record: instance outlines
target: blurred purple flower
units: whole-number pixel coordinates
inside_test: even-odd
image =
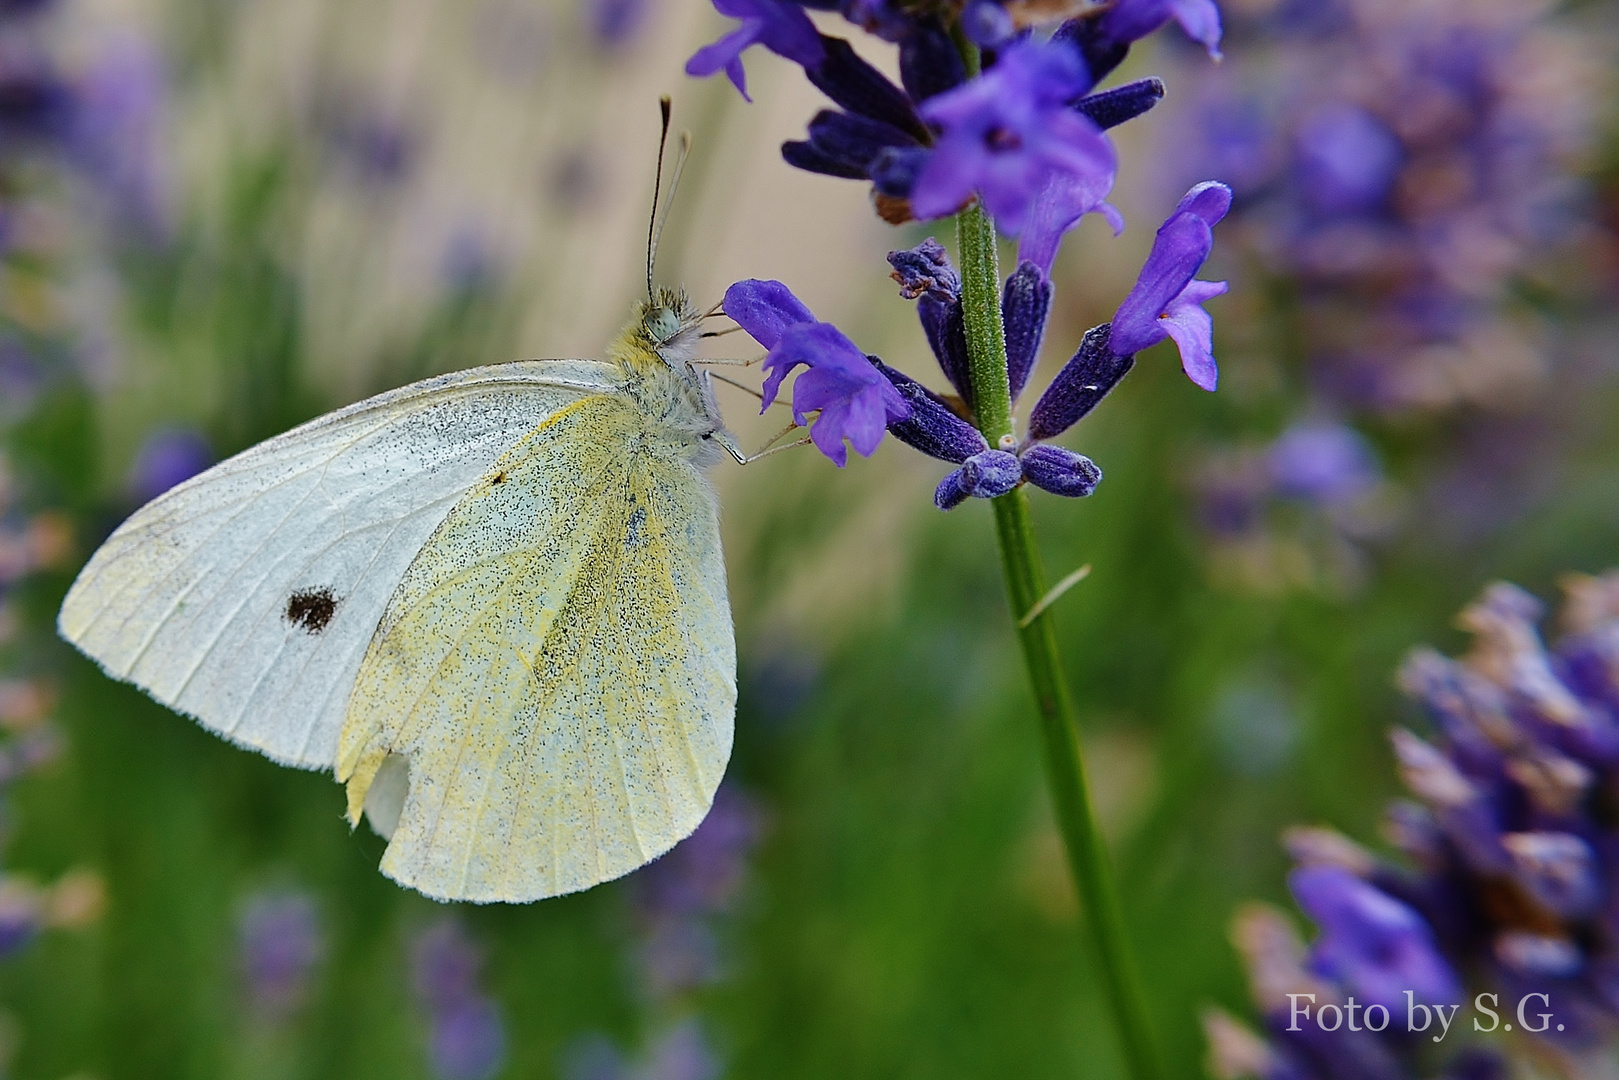
[[[961,27],[969,40],[983,49],[996,49],[1005,47],[1016,33],[1016,24],[1004,4],[998,0],[968,0],[960,16]]]
[[[686,74],[697,77],[711,76],[723,70],[746,100],[752,101],[747,94],[745,73],[741,59],[742,53],[752,45],[761,44],[771,51],[809,68],[821,63],[827,55],[819,34],[801,7],[787,0],[713,0],[720,14],[741,20],[741,26],[716,42],[700,49],[687,61]]]
[[[724,1070],[698,1020],[688,1019],[667,1030],[648,1047],[642,1061],[632,1064],[611,1040],[599,1034],[592,1034],[577,1041],[565,1051],[561,1070],[564,1080],[716,1080]]]
[[[407,123],[383,110],[373,109],[355,109],[351,115],[341,116],[332,124],[331,139],[339,159],[357,181],[375,188],[395,187],[407,179],[417,155],[416,139]]]
[[[149,501],[173,487],[208,468],[215,460],[210,444],[201,433],[191,429],[175,428],[161,428],[149,434],[139,449],[129,475],[128,487],[133,496],[142,503]]]
[[[0,48],[0,150],[13,151],[17,146],[59,140],[71,134],[77,103],[73,90],[44,54],[14,41],[9,47]]]
[[[116,226],[141,232],[146,239],[166,237],[171,228],[169,198],[171,152],[166,143],[168,76],[161,52],[151,40],[126,32],[103,45],[75,87],[77,102],[73,112],[71,157],[106,197]]]
[[[1323,107],[1306,118],[1298,134],[1296,152],[1299,184],[1305,199],[1319,212],[1336,214],[1377,211],[1388,198],[1405,155],[1393,130],[1362,107],[1340,102]]]
[[[488,999],[476,998],[461,1003],[434,1018],[430,1039],[430,1054],[435,1073],[444,1080],[485,1080],[496,1075],[504,1064],[506,1055],[506,1033],[498,1008]]]
[[[708,814],[691,836],[639,873],[635,879],[640,887],[639,903],[646,912],[659,915],[707,913],[723,910],[734,901],[746,873],[746,859],[761,835],[760,810],[748,797],[729,784],[721,784]]]
[[[635,1080],[717,1080],[722,1071],[721,1065],[707,1037],[696,1020],[686,1020],[659,1037],[651,1049],[648,1060],[643,1068],[637,1071]]]
[[[869,457],[880,443],[888,423],[909,417],[910,407],[870,361],[836,326],[816,321],[812,313],[781,282],[750,279],[731,285],[722,304],[726,313],[769,351],[763,365],[768,374],[763,387],[762,411],[774,401],[784,377],[801,364],[809,368],[793,385],[793,416],[800,425],[810,424],[809,413],[818,412],[809,433],[818,449],[841,468],[847,463],[846,439],[860,455]]]
[[[413,947],[413,979],[417,995],[429,1016],[429,1055],[435,1074],[443,1080],[490,1080],[505,1063],[507,1033],[497,1005],[479,990],[478,979],[483,957],[455,920],[445,916],[418,936]]]
[[[492,288],[500,279],[505,267],[488,230],[472,222],[463,222],[452,231],[445,242],[440,259],[440,276],[450,291],[459,294],[473,293]]]
[[[608,50],[620,49],[631,43],[645,25],[650,7],[648,0],[584,0],[584,13],[594,39],[599,46]]]
[[[1308,421],[1291,426],[1271,445],[1266,456],[1269,469],[1278,492],[1286,496],[1328,505],[1340,504],[1357,498],[1376,486],[1381,476],[1375,453],[1363,436],[1345,424]]]
[[[312,898],[302,893],[269,890],[249,897],[238,920],[238,949],[250,1001],[258,1016],[273,1021],[283,1019],[301,1005],[308,994],[311,977],[324,952],[317,909]]]
[[[921,104],[920,114],[943,132],[911,191],[911,209],[918,218],[935,218],[955,213],[976,192],[1003,231],[1014,235],[1024,230],[1032,204],[1056,177],[1068,180],[1064,198],[1079,204],[1094,198],[1093,210],[1111,188],[1116,167],[1114,149],[1098,125],[1069,106],[1092,85],[1078,54],[1066,46],[1023,42],[1005,51],[994,66],[979,77]]]
[[[41,927],[42,913],[38,896],[34,890],[18,883],[0,878],[0,958],[11,955],[25,946],[35,937]]]
[[[1173,18],[1191,39],[1205,46],[1211,57],[1218,58],[1222,30],[1219,11],[1214,0],[1117,0],[1100,18],[1100,32],[1111,41],[1127,44],[1145,37],[1159,29]]]
[[[730,785],[721,785],[708,816],[690,837],[634,876],[636,907],[646,926],[638,957],[648,990],[659,999],[711,982],[721,974],[720,951],[710,920],[731,908],[745,880],[748,858],[761,833],[760,811],[752,801]]]
[[[1212,227],[1228,212],[1232,196],[1229,188],[1214,181],[1196,185],[1183,199],[1159,231],[1136,284],[1114,315],[1111,332],[1112,348],[1120,355],[1132,355],[1170,336],[1176,342],[1186,374],[1199,388],[1215,390],[1219,373],[1212,353],[1212,321],[1200,304],[1227,291],[1227,284],[1192,280],[1212,250]]]

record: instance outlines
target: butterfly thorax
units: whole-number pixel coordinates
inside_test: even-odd
[[[639,405],[656,430],[671,437],[700,465],[710,464],[720,456],[714,440],[725,430],[707,373],[693,365],[702,317],[683,293],[660,288],[652,301],[639,303],[630,321],[608,347],[608,357],[622,372],[625,392]]]

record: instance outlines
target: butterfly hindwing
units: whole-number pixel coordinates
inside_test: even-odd
[[[558,410],[614,384],[614,368],[588,361],[527,361],[459,372],[401,388],[327,415],[236,455],[137,510],[99,549],[75,581],[58,618],[61,633],[118,678],[134,682],[159,700],[231,739],[285,763],[313,768],[331,767],[351,686],[386,604],[417,553],[458,500],[507,450]]]
[[[667,851],[702,821],[730,755],[735,698],[735,653],[713,495],[696,467],[651,427],[641,409],[620,397],[581,399],[513,448],[452,510],[406,572],[361,666],[340,740],[337,777],[349,784],[350,817],[358,818],[382,764],[407,762],[405,794],[382,866],[386,874],[432,897],[485,901],[523,901],[575,891],[621,875]]]

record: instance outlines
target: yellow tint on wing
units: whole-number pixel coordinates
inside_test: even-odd
[[[373,780],[390,754],[406,758],[408,792],[381,866],[388,876],[433,898],[521,902],[574,891],[623,875],[663,853],[694,830],[707,812],[730,754],[735,701],[734,646],[713,495],[697,469],[625,398],[594,395],[561,410],[512,449],[455,507],[414,560],[391,600],[361,665],[339,740],[337,775],[347,786],[349,818],[357,823]]]

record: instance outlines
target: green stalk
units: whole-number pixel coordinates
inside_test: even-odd
[[[1091,802],[1072,699],[1066,683],[1049,612],[1044,612],[1017,630],[1037,707],[1055,816],[1062,833],[1072,873],[1101,959],[1104,979],[1117,1020],[1123,1047],[1133,1080],[1160,1080],[1163,1074],[1134,963],[1125,936],[1121,909],[1108,857]],[[994,224],[980,206],[975,205],[957,214],[964,313],[974,407],[980,429],[992,446],[1009,449],[1013,435],[1004,334],[999,307],[1000,279]],[[1047,591],[1045,576],[1036,551],[1026,492],[1021,487],[992,501],[1013,620],[1019,623]]]

